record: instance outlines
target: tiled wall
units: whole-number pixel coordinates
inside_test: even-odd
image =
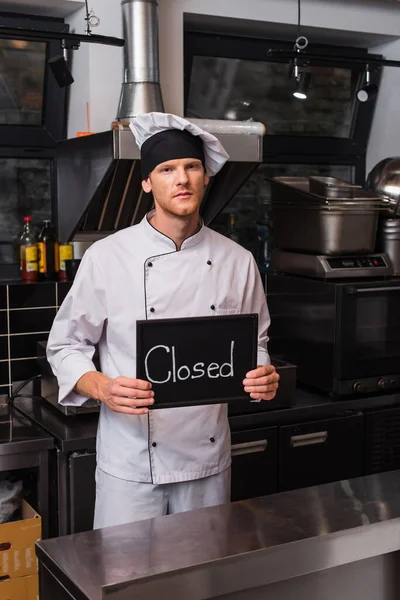
[[[15,284],[0,285],[0,395],[9,393],[12,382],[25,380],[39,373],[36,357],[36,345],[38,341],[47,340],[52,323],[57,311],[70,287],[71,283],[50,283]]]

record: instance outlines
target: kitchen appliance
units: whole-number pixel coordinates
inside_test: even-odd
[[[327,255],[356,254],[373,253],[375,246],[379,212],[384,210],[384,203],[382,199],[356,186],[332,177],[276,177],[271,180],[271,197],[275,244],[281,250]]]
[[[393,275],[400,275],[400,218],[395,219],[384,219],[380,222],[379,226],[377,244],[377,248],[382,251],[385,252],[390,259],[393,267]]]
[[[285,273],[296,274],[313,277],[327,279],[338,279],[345,278],[390,276],[393,272],[393,267],[389,256],[384,253],[380,254],[378,253],[366,255],[342,256],[329,256],[288,252],[277,250],[272,253],[271,264],[272,270]]]
[[[122,17],[125,41],[124,52],[124,77],[118,114],[109,131],[62,141],[57,145],[57,213],[59,238],[61,242],[80,241],[83,233],[84,241],[105,236],[112,232],[138,223],[153,206],[153,195],[143,193],[141,185],[140,153],[128,124],[134,115],[147,112],[164,110],[159,82],[157,0],[122,0]],[[263,124],[250,121],[189,120],[213,134],[219,139],[231,157],[222,169],[209,183],[200,211],[205,224],[209,224],[234,196],[262,159],[262,144],[265,128]]]
[[[269,345],[271,353],[284,355],[285,359],[297,365],[297,376],[298,382],[312,386],[336,397],[400,390],[400,279],[393,278],[355,279],[317,279],[284,274],[269,274],[267,278],[268,300],[271,318],[270,341]]]

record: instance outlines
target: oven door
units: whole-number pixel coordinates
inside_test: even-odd
[[[350,381],[354,391],[364,393],[400,387],[400,281],[360,282],[359,283],[342,287],[338,296],[339,306],[337,325],[337,335],[335,347],[336,353],[336,369],[337,379]],[[363,380],[359,386],[357,380]],[[364,380],[371,383],[365,384]]]

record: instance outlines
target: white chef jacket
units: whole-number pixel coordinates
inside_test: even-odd
[[[267,349],[267,334],[270,321],[264,290],[256,264],[251,253],[229,239],[202,225],[198,232],[184,241],[179,252],[173,240],[156,230],[149,222],[150,214],[137,225],[120,231],[95,243],[86,251],[73,284],[54,321],[47,345],[47,356],[59,384],[59,402],[64,405],[81,405],[88,399],[74,392],[75,383],[86,373],[97,370],[91,359],[98,343],[101,371],[112,379],[121,376],[136,378],[136,320],[255,313],[259,313],[258,365],[270,364]],[[102,403],[97,436],[97,465],[106,473],[127,480],[160,484],[192,480],[217,474],[231,466],[230,435],[226,404],[175,408],[149,411],[148,415],[130,415],[114,412]]]

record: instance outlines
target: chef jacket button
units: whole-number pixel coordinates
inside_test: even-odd
[[[215,442],[215,438],[213,437],[211,437],[210,440],[210,442],[214,443]]]
[[[154,441],[152,444],[152,447],[156,447],[157,445],[156,441],[155,443]]]
[[[153,265],[153,263],[151,262],[146,263],[148,264],[148,267],[152,267]]]
[[[150,312],[152,312],[152,313],[156,310],[153,308],[154,307],[150,308]]]
[[[215,305],[211,305],[210,308],[211,310],[215,310]]]
[[[207,265],[211,265],[212,263],[209,259],[207,262]]]

